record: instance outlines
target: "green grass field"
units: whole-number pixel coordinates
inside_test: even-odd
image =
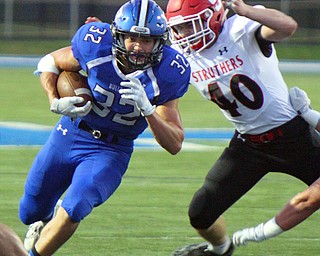
[[[84,220],[75,234],[55,255],[76,256],[88,255],[93,256],[107,255],[132,256],[168,256],[175,248],[183,245],[202,241],[188,223],[187,213],[188,205],[194,192],[200,186],[207,171],[222,152],[222,148],[199,152],[183,151],[174,157],[163,151],[136,150],[122,184],[115,194],[103,205],[96,209]],[[28,122],[53,126],[59,117],[49,112],[49,105],[36,76],[32,76],[33,69],[16,69],[0,68],[1,84],[0,88],[1,102],[0,121]],[[229,234],[240,228],[257,224],[271,217],[295,194],[306,187],[301,182],[282,174],[269,174],[254,188],[225,213]],[[0,222],[10,225],[23,238],[27,227],[20,222],[17,215],[19,200],[23,192],[23,187],[26,176],[33,159],[39,149],[38,147],[0,147]],[[319,213],[316,213],[306,221],[294,229],[274,239],[258,244],[253,244],[237,249],[234,255],[249,256],[303,256],[318,255],[320,251],[319,230]],[[191,87],[189,91],[181,101],[180,105],[184,126],[190,128],[224,127],[232,128],[213,103],[207,102]],[[306,90],[309,94],[315,109],[320,109],[320,89],[318,83],[320,75],[284,74],[289,86],[298,86]],[[218,143],[220,147],[227,143]]]

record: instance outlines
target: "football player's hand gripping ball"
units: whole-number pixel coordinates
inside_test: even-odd
[[[52,102],[50,109],[53,112],[57,114],[61,114],[73,118],[84,116],[88,114],[92,108],[92,106],[91,101],[89,101],[83,106],[80,107],[74,106],[84,101],[84,98],[76,96],[72,96],[74,97],[64,97],[59,99],[55,98]]]
[[[121,86],[125,87],[127,88],[120,89],[119,92],[120,93],[122,98],[134,100],[138,108],[141,112],[143,116],[148,116],[152,114],[155,110],[155,106],[151,104],[147,96],[143,86],[138,78],[136,78],[133,76],[128,75],[127,78],[130,82],[121,82]]]

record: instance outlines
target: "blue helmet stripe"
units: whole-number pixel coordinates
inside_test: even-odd
[[[145,27],[147,23],[148,4],[148,0],[142,0],[141,3],[140,8],[141,6],[140,10],[139,21],[138,26],[141,27]]]

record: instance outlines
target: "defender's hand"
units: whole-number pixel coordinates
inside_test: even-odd
[[[93,22],[102,22],[100,19],[94,16],[92,16],[94,17],[91,16],[87,17],[87,18],[85,22],[85,24],[87,24]]]
[[[292,87],[289,92],[290,98],[291,103],[293,107],[299,114],[303,114],[308,111],[310,110],[310,104],[311,102],[306,93],[306,92],[297,87]]]
[[[120,93],[122,98],[134,100],[138,108],[144,116],[148,116],[152,114],[155,110],[156,107],[150,103],[149,99],[148,99],[145,91],[143,86],[138,78],[136,78],[133,76],[128,75],[127,77],[129,80],[129,82],[121,82],[121,86],[126,87],[128,87],[124,89],[120,89],[119,92]]]
[[[225,7],[231,7],[232,9],[232,4],[234,6],[233,2],[235,1],[233,0],[225,0],[221,2],[223,3]]]
[[[310,105],[311,102],[306,93],[306,92],[297,87],[294,87],[290,89],[289,94],[291,103],[294,109],[300,114],[302,118],[314,128],[318,131],[320,131],[320,126],[317,124],[320,124],[320,114],[319,112],[312,109]]]
[[[88,114],[92,108],[92,106],[91,101],[89,101],[83,106],[79,107],[75,106],[76,104],[81,103],[85,100],[81,97],[73,96],[75,97],[66,97],[58,99],[56,98],[52,101],[50,109],[53,113],[60,114],[74,118],[77,117],[84,116]]]

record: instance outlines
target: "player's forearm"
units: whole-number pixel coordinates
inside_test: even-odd
[[[146,118],[148,122],[150,128],[156,140],[159,144],[162,147],[170,153],[174,155],[178,153],[181,149],[184,138],[184,132],[182,127],[180,123],[178,124],[174,122],[169,122],[162,119],[160,115],[155,112],[154,113]]]
[[[276,220],[279,226],[284,230],[288,230],[294,227],[303,221],[315,212],[320,209],[320,177],[315,182],[302,192],[293,197],[290,201],[281,211],[276,217]]]
[[[291,17],[285,14],[280,11],[274,9],[262,8],[257,8],[251,7],[249,12],[247,13],[247,17],[256,21],[270,28],[287,34],[290,35],[294,33],[297,27],[297,22]]]
[[[50,106],[51,104],[53,99],[55,98],[59,98],[59,95],[57,91],[56,84],[58,76],[58,75],[55,74],[50,72],[43,72],[40,76],[40,82],[43,88],[43,89],[47,96],[49,101]]]
[[[262,30],[262,36],[266,39],[270,41],[274,41],[275,42],[280,41],[294,34],[298,26],[297,22],[291,17],[277,10],[273,9],[255,8],[251,6],[247,8],[244,16],[248,18],[256,21],[260,23],[265,26]]]
[[[296,206],[289,203],[285,207],[276,217],[276,220],[278,224],[281,228],[282,230],[286,231],[296,226],[306,219],[307,218],[314,213],[315,210],[306,208],[304,209],[298,209]]]

